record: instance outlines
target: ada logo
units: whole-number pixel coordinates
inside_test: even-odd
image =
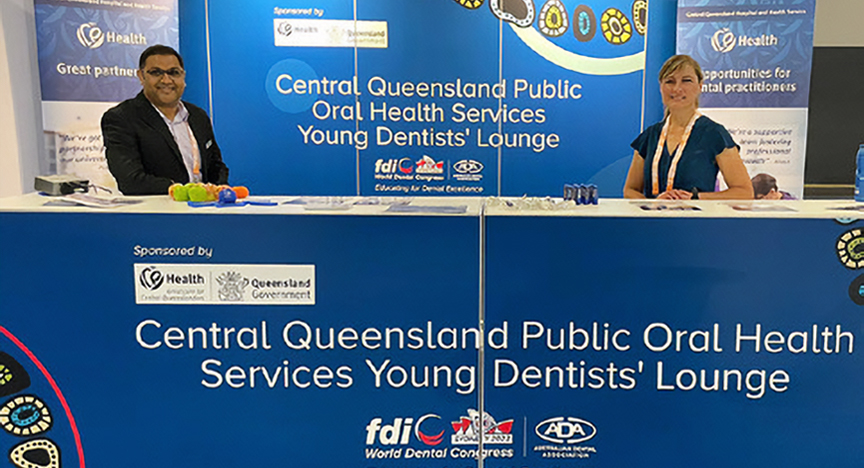
[[[101,46],[104,42],[105,36],[101,29],[93,22],[80,24],[76,34],[79,41],[85,48],[95,49]]]
[[[535,427],[535,432],[541,439],[558,444],[578,444],[590,440],[595,436],[597,431],[595,426],[591,423],[582,419],[571,417],[554,417],[543,421]]]
[[[481,172],[484,168],[483,164],[475,160],[461,160],[454,164],[453,167],[455,171],[461,174],[476,174]]]
[[[394,419],[392,424],[382,425],[383,418],[373,418],[366,427],[366,445],[405,445],[410,442],[412,431],[417,440],[428,446],[436,446],[442,442],[445,430],[443,429],[436,433],[436,425],[434,420],[441,420],[440,415],[430,413],[421,416],[415,425],[412,417],[404,418],[398,417]]]
[[[452,422],[451,424],[455,432],[451,438],[451,443],[455,445],[478,444],[482,433],[484,444],[512,444],[513,438],[512,432],[513,419],[500,422],[496,422],[492,416],[484,412],[481,422],[480,413],[476,410],[470,408],[467,410],[468,416],[462,416],[459,421]]]
[[[139,283],[146,289],[153,291],[161,287],[165,279],[164,275],[156,267],[150,266],[141,271],[139,278]]]
[[[712,48],[716,51],[722,53],[726,53],[731,51],[734,49],[736,40],[735,35],[731,32],[729,28],[722,28],[714,33],[711,39]]]
[[[468,159],[464,160],[461,160],[452,165],[456,173],[452,177],[459,181],[478,181],[482,180],[483,176],[481,173],[484,168],[483,164],[475,160]]]

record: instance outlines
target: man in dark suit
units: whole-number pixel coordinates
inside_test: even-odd
[[[200,182],[218,184],[228,184],[228,169],[222,160],[221,153],[215,139],[209,117],[204,110],[181,99],[185,86],[185,75],[182,58],[173,48],[155,44],[141,53],[137,75],[144,89],[134,98],[127,100],[108,110],[102,117],[101,125],[109,170],[117,181],[119,189],[126,195],[163,195],[168,193],[168,187],[174,183]]]

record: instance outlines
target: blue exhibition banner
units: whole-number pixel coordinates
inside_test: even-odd
[[[815,466],[857,467],[864,458],[864,399],[864,379],[860,340],[864,325],[861,312],[863,282],[855,246],[862,239],[860,224],[846,225],[827,219],[679,219],[489,216],[486,223],[486,327],[508,327],[510,342],[487,347],[485,362],[485,406],[496,420],[513,420],[512,445],[520,460],[487,460],[485,467],[526,466],[654,467]]]
[[[37,42],[42,95],[43,101],[117,102],[133,97],[142,89],[136,75],[139,54],[148,46],[158,44],[178,47],[178,31],[177,0],[100,1],[96,2],[77,0],[35,0],[35,13],[37,29]]]
[[[435,467],[473,467],[508,468],[660,466],[664,467],[793,466],[858,467],[864,454],[864,379],[860,337],[864,331],[863,222],[792,218],[621,217],[581,213],[495,212],[482,216],[478,204],[464,214],[390,213],[299,214],[282,207],[254,212],[220,208],[191,213],[178,206],[169,214],[150,207],[137,213],[2,212],[0,218],[0,394],[0,448],[18,468],[109,466],[120,460],[130,468],[162,466]]]
[[[73,174],[96,185],[112,189],[117,185],[107,167],[100,126],[102,113],[117,103],[135,96],[142,88],[137,76],[139,55],[150,45],[163,44],[178,49],[179,25],[177,0],[34,0],[38,56],[42,99],[43,131],[52,138],[47,146],[49,152],[39,164],[48,173]]]
[[[477,1],[323,0],[319,2],[257,0],[208,4],[210,35],[184,44],[184,48],[211,51],[213,121],[234,180],[272,194],[407,195],[557,195],[564,184],[596,182],[604,196],[619,196],[632,151],[627,144],[641,131],[648,2],[627,0],[588,1],[558,0]],[[209,83],[195,83],[199,90]]]
[[[707,115],[726,125],[741,148],[741,155],[752,177],[760,174],[774,178],[779,187],[799,198],[803,195],[803,181],[807,116],[812,58],[815,0],[780,0],[760,1],[738,0],[679,0],[677,51],[694,57],[703,68],[704,78],[701,101]]]
[[[394,466],[409,458],[427,467],[473,466],[478,442],[465,435],[454,444],[451,424],[475,416],[478,406],[478,302],[479,224],[476,216],[351,216],[210,214],[183,216],[179,230],[177,215],[50,213],[1,213],[0,244],[19,247],[2,251],[0,280],[0,443],[3,455],[19,467],[86,467],[120,465],[130,468],[232,466]],[[53,454],[44,464],[25,465],[19,459],[38,460]]]

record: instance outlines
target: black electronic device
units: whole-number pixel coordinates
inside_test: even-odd
[[[39,192],[53,196],[67,195],[78,192],[88,192],[89,181],[73,175],[57,175],[39,176],[35,178],[34,188]]]

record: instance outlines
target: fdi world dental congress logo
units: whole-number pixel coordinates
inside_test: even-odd
[[[126,45],[147,45],[147,39],[143,34],[137,33],[127,33],[125,34],[114,31],[105,32],[94,22],[87,22],[80,25],[77,29],[76,36],[80,44],[84,47],[90,49],[97,49],[107,42]]]
[[[497,422],[486,412],[481,421],[478,410],[467,409],[468,416],[463,416],[457,421],[451,421],[449,427],[440,414],[428,413],[418,417],[406,417],[384,418],[377,416],[372,418],[365,427],[365,459],[457,459],[464,460],[477,459],[480,437],[487,446],[484,450],[486,458],[513,458],[514,454],[513,448],[505,446],[513,443],[512,431],[513,419]],[[449,447],[445,435],[449,430],[453,430]]]
[[[382,180],[393,180],[412,181],[416,180],[429,181],[441,181],[445,180],[444,171],[444,161],[437,161],[428,155],[424,155],[417,161],[410,157],[383,159],[377,159],[375,162],[375,179]]]
[[[513,419],[497,422],[490,414],[483,412],[482,419],[479,411],[470,408],[467,410],[468,416],[462,416],[459,421],[452,422],[452,426],[455,432],[451,437],[451,443],[455,445],[474,444],[478,444],[482,435],[484,444],[513,444],[513,438],[512,431],[513,423]]]
[[[201,264],[134,264],[136,304],[244,304],[289,305],[315,305],[316,296],[315,265],[233,265]]]
[[[723,28],[716,31],[711,38],[711,45],[714,50],[721,53],[727,53],[733,50],[735,46],[736,38],[729,28]]]

